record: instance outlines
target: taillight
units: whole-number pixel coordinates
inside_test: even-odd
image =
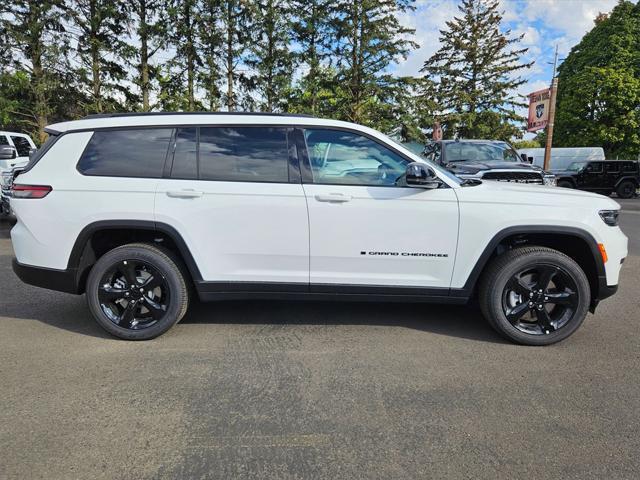
[[[31,185],[13,184],[11,191],[11,196],[14,198],[26,199],[29,198],[36,199],[43,198],[49,194],[52,190],[52,186],[36,185]]]

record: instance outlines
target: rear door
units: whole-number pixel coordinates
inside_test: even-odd
[[[458,203],[454,190],[450,188],[430,190],[398,186],[396,182],[405,172],[409,160],[376,139],[354,131],[318,128],[308,128],[298,136],[301,143],[304,187],[309,208],[310,238],[310,273],[311,291],[333,291],[359,293],[389,293],[446,294],[450,285],[457,245],[458,225]],[[401,287],[411,287],[404,292]]]
[[[170,225],[180,233],[195,259],[207,291],[214,292],[233,290],[307,290],[309,261],[308,222],[306,202],[297,167],[289,164],[292,158],[297,162],[295,146],[288,141],[289,130],[285,127],[203,126],[176,129],[164,178],[160,180],[156,194],[155,215],[157,221]]]

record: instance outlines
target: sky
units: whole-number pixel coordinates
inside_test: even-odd
[[[594,25],[594,20],[600,12],[609,13],[619,0],[501,0],[501,9],[504,13],[503,20],[503,29],[511,29],[513,36],[524,34],[522,45],[529,48],[525,61],[535,60],[533,67],[521,75],[527,82],[519,89],[519,93],[524,95],[547,87],[550,83],[552,75],[554,51],[557,44],[560,59],[564,58],[569,52]],[[420,45],[419,49],[412,52],[405,61],[401,61],[394,69],[394,73],[401,75],[418,75],[423,64],[439,47],[439,30],[445,27],[445,22],[457,15],[459,0],[416,0],[416,10],[403,15],[401,19],[402,24],[416,30],[414,40]]]

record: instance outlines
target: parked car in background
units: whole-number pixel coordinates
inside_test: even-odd
[[[462,179],[493,180],[532,184],[555,185],[555,176],[550,172],[546,172],[541,168],[525,161],[509,143],[503,141],[487,140],[464,140],[463,139],[434,141],[426,145],[423,154],[427,159],[442,166]]]
[[[13,147],[15,152],[13,158],[0,158],[0,171],[10,169],[17,167],[24,166],[28,163],[31,152],[37,148],[30,136],[25,134],[14,132],[0,131],[0,147],[5,146]]]
[[[613,160],[607,161],[574,162],[565,170],[556,172],[558,187],[575,188],[607,195],[616,192],[617,196],[625,199],[633,197],[640,185],[640,176],[639,165],[637,161],[630,161]]]
[[[15,132],[0,131],[0,215],[10,215],[10,208],[9,193],[13,179],[28,163],[31,153],[35,151],[36,147],[34,142],[28,135]]]
[[[605,156],[603,148],[599,147],[577,147],[573,148],[552,148],[549,168],[552,172],[555,170],[564,170],[572,163],[580,161],[605,161]],[[526,156],[527,160],[531,163],[542,168],[544,165],[544,158],[545,148],[527,148],[518,150],[519,156]]]

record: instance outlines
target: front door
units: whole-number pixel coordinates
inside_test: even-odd
[[[312,291],[326,291],[328,286],[360,287],[351,291],[366,293],[377,290],[365,287],[383,287],[379,292],[402,293],[396,287],[402,287],[412,293],[430,292],[432,288],[445,295],[450,285],[457,245],[458,225],[458,204],[454,189],[442,188],[434,190],[397,186],[396,182],[405,172],[409,160],[378,140],[356,132],[335,129],[311,128],[304,131],[303,166],[303,182],[309,210],[310,238],[310,282]]]

